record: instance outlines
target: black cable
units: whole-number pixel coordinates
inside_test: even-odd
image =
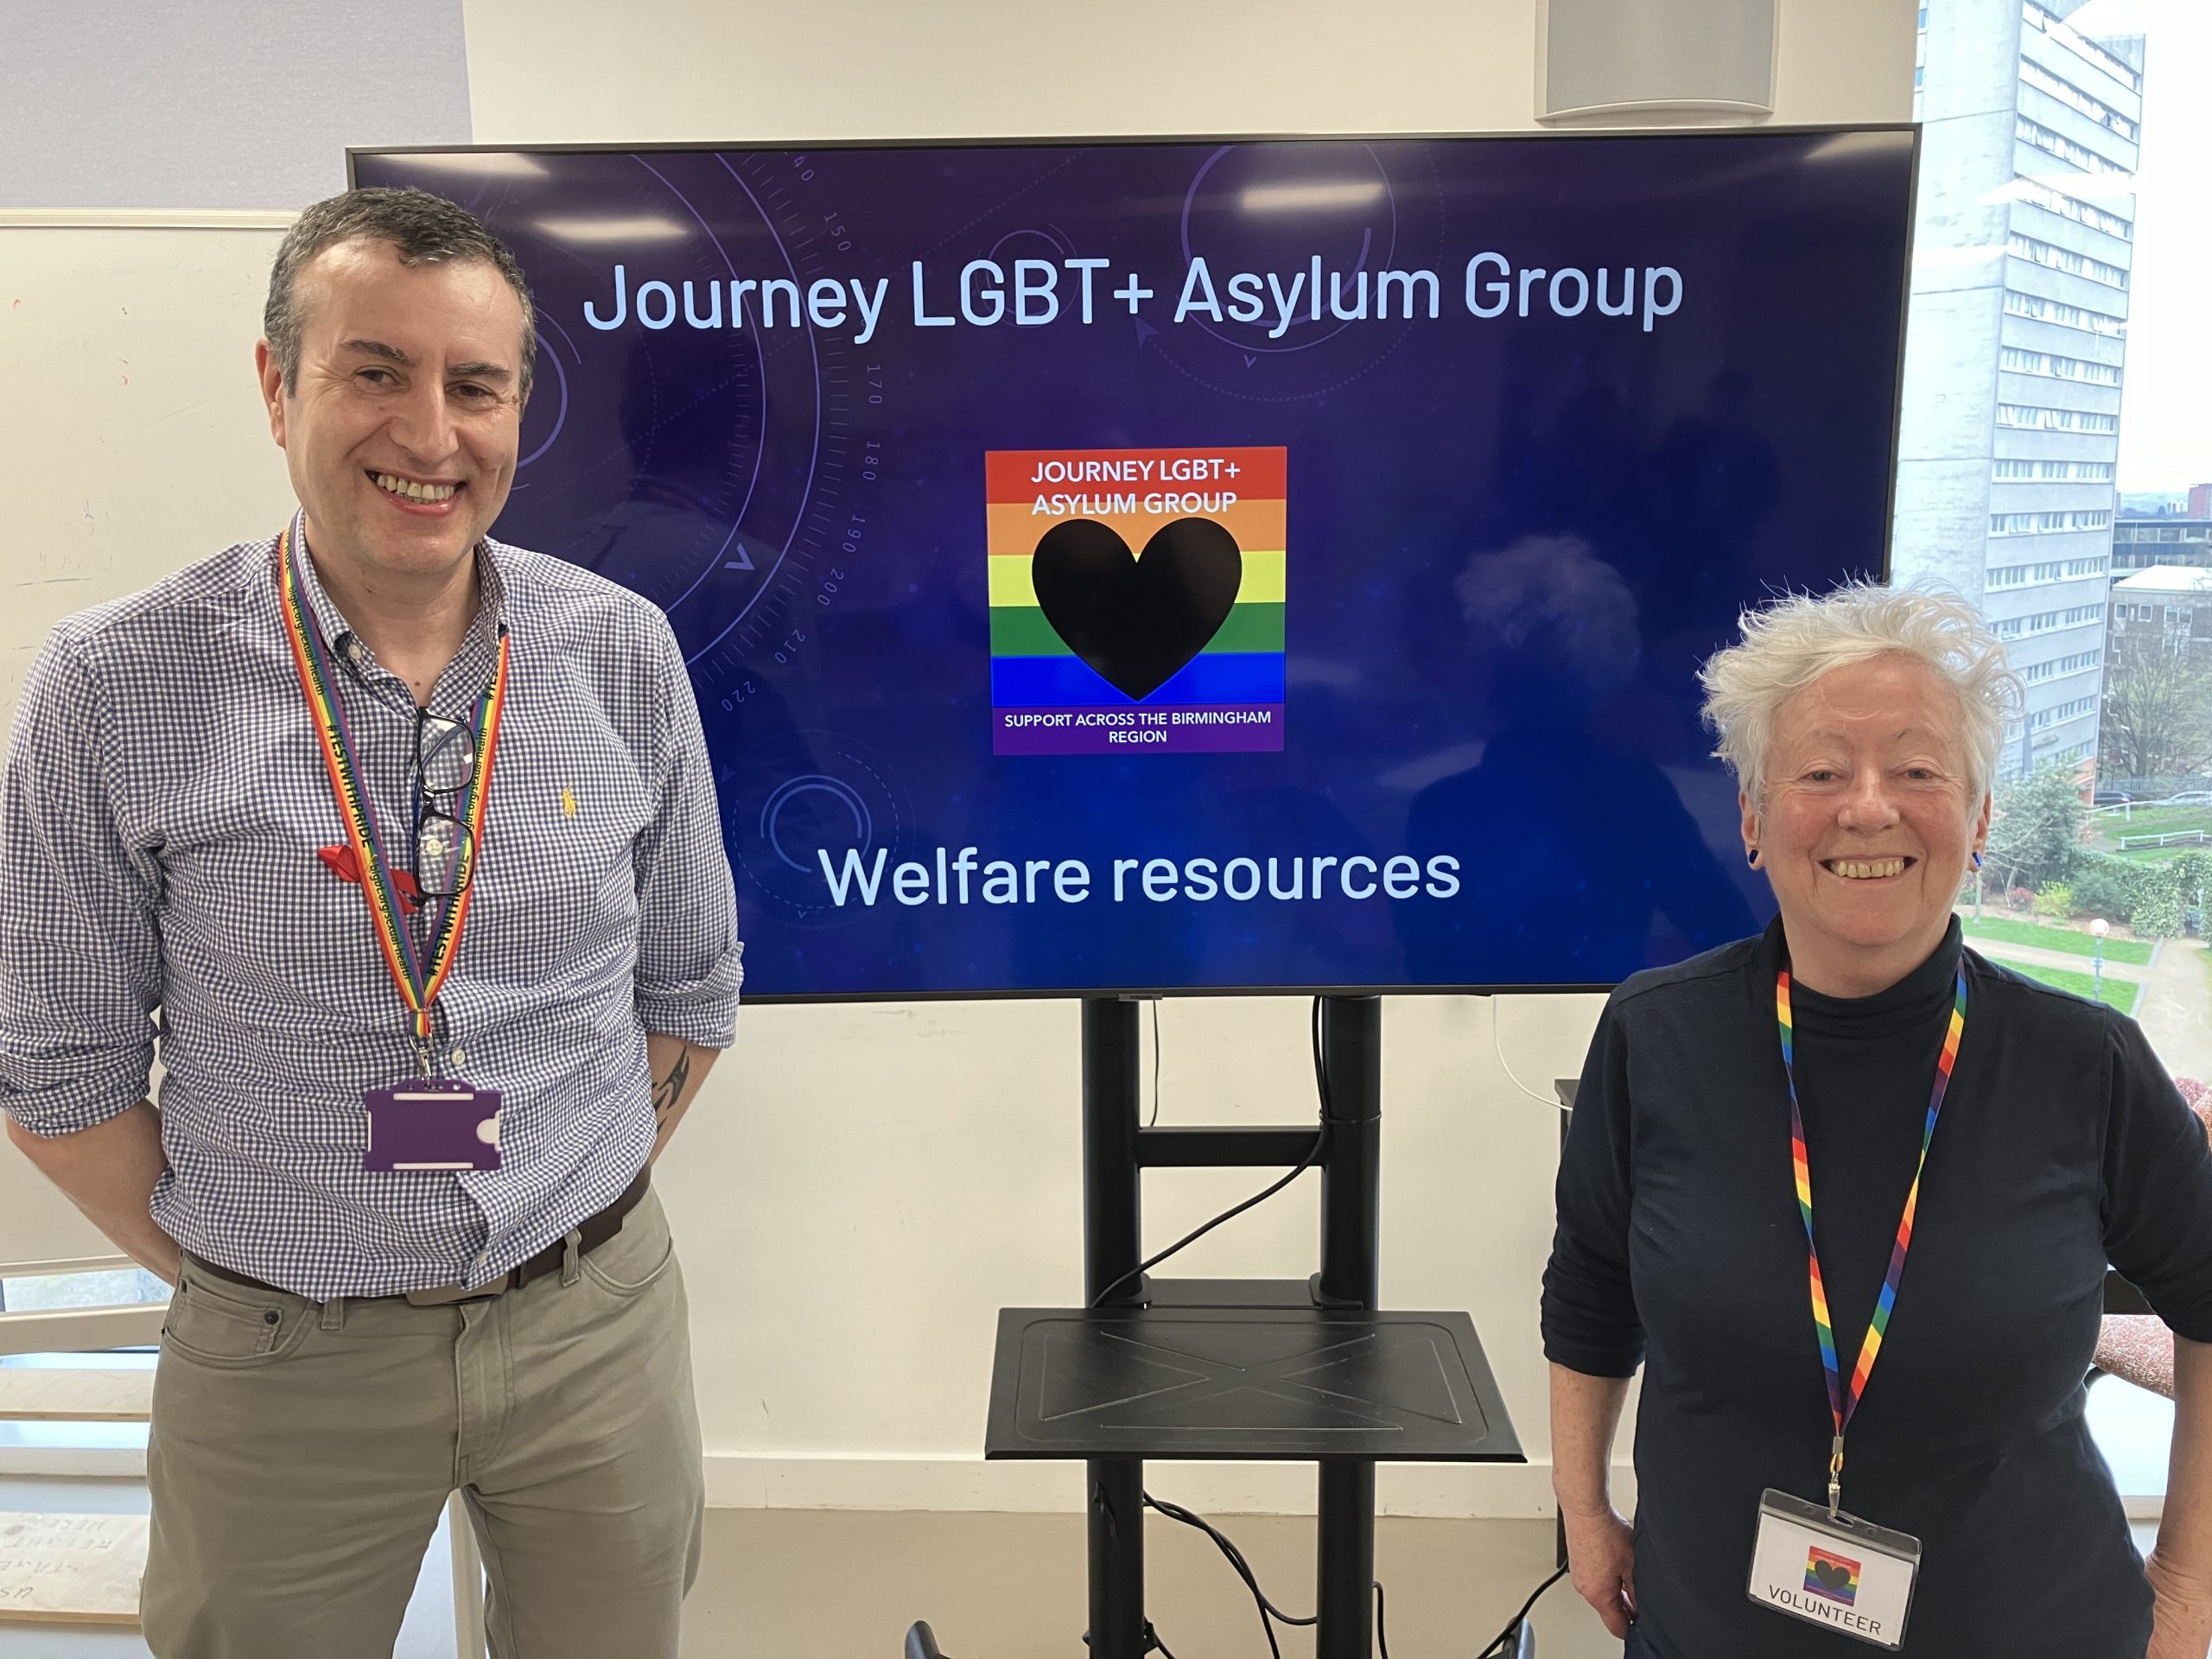
[[[1152,998],[1151,1004],[1153,1048],[1153,1100],[1152,1109],[1146,1126],[1148,1128],[1156,1126],[1160,1109],[1160,1071],[1161,1057],[1160,1017],[1160,998]]]
[[[1091,1311],[1099,1308],[1120,1287],[1141,1275],[1210,1232],[1281,1192],[1317,1162],[1327,1139],[1328,1089],[1322,1052],[1321,1024],[1321,997],[1313,998],[1312,1040],[1317,1088],[1321,1102],[1323,1123],[1304,1159],[1287,1173],[1261,1192],[1218,1215],[1116,1278],[1103,1289],[1087,1305]]]
[[[1385,1605],[1384,1588],[1381,1580],[1376,1580],[1373,1586],[1376,1598],[1376,1633],[1380,1659],[1389,1659],[1385,1618]]]
[[[1199,1516],[1179,1504],[1155,1499],[1147,1492],[1143,1497],[1144,1504],[1170,1519],[1202,1531],[1215,1542],[1255,1599],[1270,1652],[1274,1659],[1281,1659],[1281,1650],[1274,1630],[1274,1621],[1297,1627],[1316,1626],[1319,1616],[1300,1617],[1286,1613],[1266,1597],[1251,1567],[1235,1542]]]
[[[1568,1568],[1563,1565],[1558,1568],[1531,1593],[1514,1617],[1479,1656],[1478,1659],[1510,1659],[1519,1633],[1537,1600],[1553,1586],[1567,1574]]]

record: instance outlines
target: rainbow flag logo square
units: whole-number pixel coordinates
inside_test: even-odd
[[[1815,1547],[1809,1548],[1805,1580],[1806,1592],[1847,1606],[1854,1604],[1859,1581],[1862,1563]]]
[[[1284,747],[1287,449],[1246,448],[991,451],[985,455],[993,752],[1002,756],[1279,751]]]

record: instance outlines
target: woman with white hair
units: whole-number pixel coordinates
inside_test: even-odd
[[[1769,880],[1781,912],[1764,934],[1626,981],[1607,1002],[1585,1068],[1558,1184],[1558,1229],[1543,1294],[1555,1478],[1576,1587],[1634,1654],[1657,1659],[1814,1659],[1884,1647],[1934,1659],[2203,1659],[2212,1636],[2212,1160],[2203,1134],[2132,1020],[2024,979],[1963,948],[1953,903],[1988,833],[1992,772],[2016,688],[1999,645],[1963,603],[1927,593],[1854,584],[1824,598],[1791,597],[1742,618],[1742,640],[1705,665],[1706,715],[1739,783],[1745,856]],[[2155,1550],[2140,1559],[2083,1411],[2108,1262],[2133,1282],[2177,1333],[2178,1408],[2168,1497]],[[1634,1531],[1611,1508],[1606,1474],[1629,1378],[1642,1362]]]

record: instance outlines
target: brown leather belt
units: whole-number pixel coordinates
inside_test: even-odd
[[[506,1273],[476,1287],[449,1285],[406,1292],[398,1297],[345,1300],[404,1300],[417,1306],[434,1306],[494,1297],[562,1268],[568,1243],[563,1236]],[[580,1236],[579,1255],[587,1255],[614,1237],[648,1189],[651,1165],[642,1167],[624,1192],[604,1209],[583,1221],[575,1230]],[[195,1266],[218,1278],[251,1289],[290,1295],[282,1288],[194,1255]]]

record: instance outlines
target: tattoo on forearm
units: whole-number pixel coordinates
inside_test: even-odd
[[[681,1048],[667,1076],[654,1086],[652,1101],[657,1123],[664,1126],[683,1095],[688,1082],[690,1067],[689,1046]]]

